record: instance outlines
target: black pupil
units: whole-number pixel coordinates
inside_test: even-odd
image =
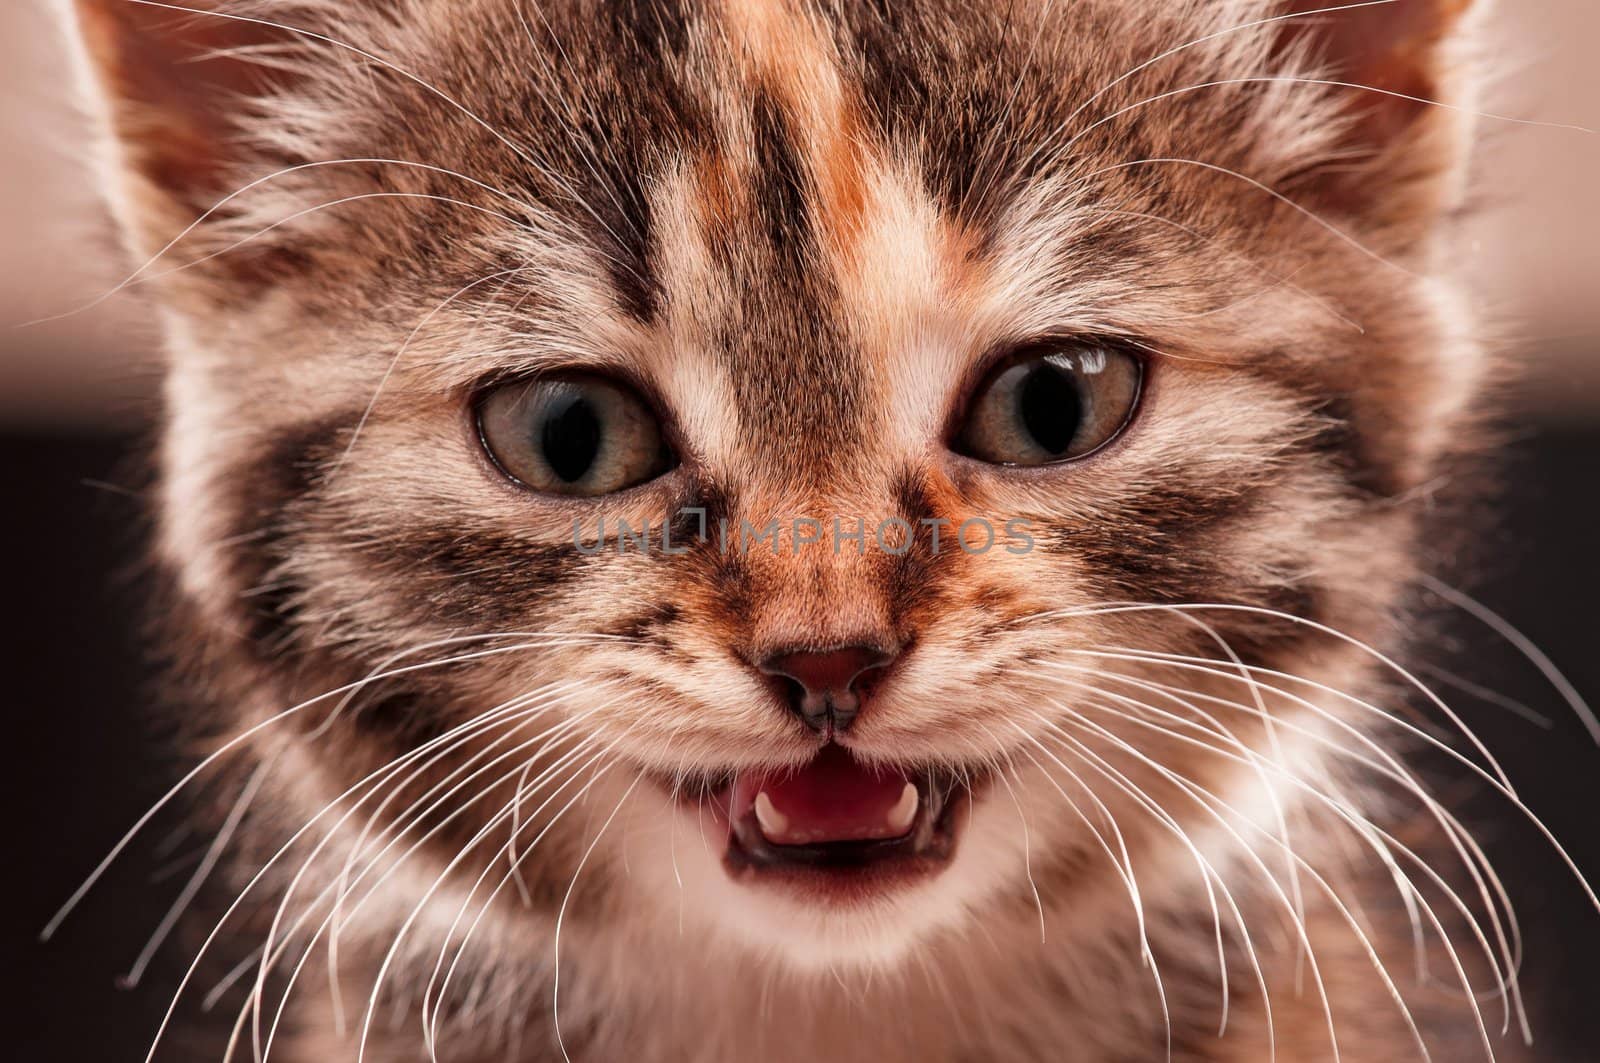
[[[545,407],[545,416],[540,432],[540,440],[545,458],[551,470],[564,482],[573,483],[582,479],[593,465],[600,449],[601,424],[591,403],[585,395],[574,389],[564,388],[549,399]]]
[[[1081,398],[1073,374],[1049,362],[1040,362],[1028,371],[1017,392],[1018,413],[1027,432],[1042,449],[1053,456],[1065,454],[1077,434],[1082,418]]]

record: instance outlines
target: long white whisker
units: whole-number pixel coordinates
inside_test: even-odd
[[[1243,915],[1221,877],[1176,823],[1157,806],[1141,804],[1157,821],[1174,835],[1196,861],[1206,888],[1212,911],[1218,949],[1221,1002],[1218,1037],[1225,1033],[1230,1007],[1229,979],[1222,936],[1221,919],[1212,885],[1213,878],[1221,886],[1231,913],[1241,934],[1261,991],[1269,1043],[1269,1058],[1275,1059],[1275,1037],[1269,991]],[[1042,772],[1088,829],[1109,857],[1128,890],[1134,909],[1142,962],[1150,966],[1157,983],[1158,993],[1164,1000],[1165,994],[1147,934],[1142,900],[1124,838],[1109,810],[1082,778],[1036,738],[1018,725],[1017,732],[1059,767],[1097,806],[1115,833],[1126,869],[1121,866],[1099,831],[1029,750],[1022,751]],[[1084,759],[1074,751],[1063,748],[1063,752]]]
[[[1213,80],[1164,91],[1123,107],[1095,121],[1076,133],[1058,149],[1063,154],[1069,151],[1080,139],[1096,129],[1136,110],[1168,99],[1208,89],[1240,85],[1280,83],[1357,90],[1372,94],[1426,105],[1474,117],[1521,125],[1565,130],[1589,134],[1595,132],[1582,126],[1526,119],[1485,112],[1370,85],[1334,80],[1288,75],[1261,75]]]
[[[469,890],[450,926],[443,936],[439,954],[422,997],[422,1019],[424,1036],[432,1051],[434,1026],[429,1021],[429,999],[441,1001],[449,983],[448,974],[443,986],[435,990],[456,934],[478,892],[501,862],[516,857],[497,885],[502,886],[508,881],[519,881],[520,864],[571,806],[588,791],[587,785],[540,830],[524,849],[518,851],[518,834],[530,824],[519,822],[521,800],[527,794],[534,794],[557,779],[561,772],[599,743],[599,739],[591,736],[544,768],[527,786],[526,794],[520,789],[513,792],[512,800],[496,814],[488,827],[495,828],[508,821],[512,824],[509,838],[489,859]],[[571,777],[553,790],[529,815],[530,821],[555,802],[561,792],[585,770],[598,762],[613,747],[614,743],[591,756],[571,772]],[[456,960],[460,959],[472,934],[499,894],[498,887],[485,901],[458,947]],[[487,838],[493,830],[483,830],[480,834]],[[452,974],[456,966],[453,961],[449,969]],[[481,840],[475,837],[471,845]]]
[[[1274,717],[1268,712],[1261,687],[1232,646],[1215,627],[1202,619],[1180,610],[1175,615],[1199,628],[1220,648],[1248,687],[1252,701],[1260,715],[1271,752],[1281,762],[1283,757]],[[1264,773],[1260,776],[1271,807],[1277,829],[1286,850],[1291,850],[1287,817],[1275,788],[1267,784]],[[1290,893],[1299,913],[1303,918],[1303,892],[1297,866],[1292,860],[1285,860],[1289,873]]]
[[[566,1063],[571,1063],[561,1030],[559,1005],[561,980],[560,947],[565,913],[582,871],[605,833],[644,776],[644,772],[640,771],[626,789],[615,807],[581,857],[560,905],[555,923],[554,940],[554,959],[552,1001],[552,1022],[558,1043]]]
[[[1500,635],[1530,661],[1561,695],[1596,741],[1600,743],[1600,719],[1575,687],[1549,657],[1530,639],[1503,617],[1472,597],[1425,573],[1419,580],[1431,593],[1468,613]]]
[[[1360,730],[1308,701],[1311,711],[1354,737],[1364,747],[1372,750],[1377,760],[1346,748],[1324,735],[1286,719],[1277,724],[1400,785],[1417,799],[1441,827],[1473,881],[1489,917],[1505,963],[1499,989],[1502,1000],[1515,1010],[1524,1037],[1531,1039],[1531,1031],[1516,980],[1521,954],[1521,936],[1509,895],[1480,846],[1461,822],[1429,795],[1419,782],[1394,756]],[[1161,710],[1145,702],[1136,702],[1089,683],[1071,683],[1075,686],[1103,697],[1110,697],[1206,734],[1227,732],[1210,716],[1193,703],[1195,698],[1245,712],[1254,711],[1227,699],[1154,681],[1066,666],[1076,672],[1131,685],[1172,699],[1215,726],[1214,732],[1199,728],[1195,722]],[[1402,887],[1401,895],[1415,921],[1421,914],[1415,910],[1410,893]],[[1267,684],[1266,688],[1298,702],[1297,697]],[[1499,909],[1504,908],[1510,933],[1509,942]],[[1230,742],[1250,756],[1255,754],[1230,737]],[[1385,849],[1377,853],[1389,866],[1392,862]],[[1398,873],[1398,868],[1391,866],[1391,874]]]
[[[473,937],[505,886],[514,876],[518,868],[514,865],[504,873],[482,903],[459,943],[448,969],[443,965],[455,935],[479,891],[514,846],[514,837],[501,846],[490,858],[470,889],[450,927],[444,935],[440,953],[424,992],[421,1017],[425,1041],[431,1058],[435,1055],[439,1016],[448,989]],[[612,760],[598,768],[591,777],[551,818],[519,854],[518,862],[526,860],[542,840],[616,763]],[[572,772],[570,777],[548,795],[531,815],[536,816],[555,801],[564,789],[609,754],[626,737],[625,733],[594,754]],[[542,773],[546,779],[554,779],[554,772],[566,766],[558,763]],[[496,816],[497,822],[505,822],[511,810],[509,806]],[[591,748],[600,741],[592,737],[583,748]]]
[[[353,844],[339,876],[327,885],[309,904],[307,910],[284,933],[286,938],[292,938],[310,916],[322,899],[332,893],[342,894],[360,883],[376,864],[409,829],[408,824],[424,819],[489,767],[526,748],[525,743],[502,755],[458,782],[427,809],[419,811],[422,805],[475,763],[540,715],[539,711],[521,709],[522,699],[513,699],[389,764],[351,787],[329,804],[329,808],[335,807],[379,775],[393,773],[437,742],[450,740],[393,788],[391,794],[370,815],[366,826]],[[473,732],[482,732],[493,726],[513,724],[510,731],[447,776],[396,817],[395,823],[385,828],[383,835],[395,835],[364,869],[350,879],[349,874],[357,854],[363,850],[368,831],[398,793],[429,766],[448,754]],[[264,946],[257,946],[249,958],[233,969],[208,994],[202,1007],[209,1011],[221,996],[250,968],[256,966],[259,955],[266,951]],[[329,829],[330,836],[369,799],[378,792],[376,787],[364,797]],[[469,808],[475,802],[467,801],[461,804],[452,815],[421,840],[423,842]],[[534,737],[535,742],[571,724],[570,719]],[[288,844],[268,862],[268,866],[290,849]],[[365,904],[365,897],[351,911],[351,916]],[[287,942],[272,959],[273,964],[287,947]],[[403,862],[421,842],[395,863]],[[507,711],[512,715],[494,719]]]
[[[1153,605],[1145,603],[1112,603],[1100,606],[1040,613],[1024,619],[1029,623],[1045,619],[1149,611],[1202,612],[1209,611],[1242,613],[1269,617],[1309,628],[1346,644],[1388,668],[1421,694],[1448,719],[1486,760],[1498,780],[1500,789],[1514,797],[1515,790],[1503,769],[1479,738],[1439,696],[1411,672],[1388,655],[1364,642],[1325,624],[1284,611],[1257,606],[1227,603],[1189,603]],[[1348,699],[1347,694],[1326,687],[1326,692]],[[1284,676],[1308,683],[1304,678]]]
[[[352,157],[348,158],[309,161],[285,167],[251,180],[215,202],[114,286],[88,302],[71,310],[25,322],[23,328],[49,323],[92,310],[139,280],[148,270],[229,204],[261,186],[301,171],[337,166],[388,165],[415,169],[458,179],[507,201],[531,214],[537,214],[538,210],[531,204],[496,187],[449,168],[416,161],[379,157]]]
[[[360,680],[332,689],[258,722],[227,741],[192,768],[144,813],[113,847],[55,914],[41,933],[41,939],[48,941],[77,906],[139,833],[195,779],[211,766],[272,726],[332,697],[357,692],[377,680],[497,654],[518,651],[531,646],[512,646],[441,659],[369,675]],[[461,636],[419,647],[417,651],[446,644],[480,640],[491,636]]]
[[[383,983],[398,954],[401,944],[436,892],[469,854],[473,846],[509,815],[508,807],[482,828],[461,852],[450,861],[433,883],[419,899],[396,934],[377,971],[363,1021],[358,1050],[358,1063],[364,1063],[367,1044]],[[614,746],[614,742],[595,754],[596,759],[609,753]],[[576,780],[574,776],[561,784],[556,793]],[[573,800],[587,792],[586,786]],[[504,849],[493,859],[498,860]]]
[[[1395,715],[1345,692],[1310,679],[1259,666],[1251,666],[1253,672],[1300,683],[1376,714],[1391,724],[1419,738],[1483,780],[1502,796],[1532,824],[1561,859],[1595,909],[1600,912],[1600,898],[1570,854],[1544,822],[1502,780],[1440,740]],[[1175,667],[1193,669],[1224,678],[1237,678],[1225,670],[1210,669],[1177,656],[1146,651],[1136,651],[1126,655],[1125,659],[1161,662]],[[1309,702],[1304,702],[1318,713],[1326,712]],[[1099,653],[1102,657],[1114,658],[1122,655]],[[1093,655],[1098,651],[1068,651]],[[1295,697],[1287,692],[1280,691],[1285,697]]]
[[[1424,872],[1466,918],[1491,965],[1497,962],[1488,941],[1478,929],[1476,921],[1457,893],[1415,852],[1372,823],[1308,784],[1293,773],[1274,768],[1285,780],[1325,804],[1375,847],[1392,847]],[[1442,923],[1408,876],[1403,876],[1404,887],[1414,893],[1445,949],[1469,998],[1475,999],[1470,980]],[[1135,716],[1102,706],[1095,706],[1100,710],[1141,725],[1154,728],[1170,738],[1194,745],[1211,753],[1244,763],[1246,758],[1154,725]],[[1187,789],[1193,788],[1220,808],[1249,823],[1248,818],[1242,816],[1229,804],[1195,784],[1171,769],[1157,768],[1161,773]],[[1492,1045],[1480,1011],[1474,1008],[1483,1047],[1489,1059],[1494,1060]],[[1354,918],[1346,913],[1347,921],[1358,934],[1365,937]],[[1091,723],[1092,731],[1107,737],[1111,733]],[[1401,1006],[1406,1007],[1391,982],[1391,994]],[[1368,945],[1369,956],[1378,964],[1377,953]],[[1331,896],[1336,896],[1330,885],[1325,887]],[[1308,867],[1311,875],[1321,878]],[[1343,908],[1342,902],[1335,900],[1336,904]]]
[[[401,768],[433,750],[404,779],[389,785],[390,793],[369,815],[367,821],[353,842],[337,876],[322,889],[287,933],[293,935],[327,895],[333,895],[332,908],[308,944],[307,955],[325,930],[329,930],[329,970],[336,1006],[342,1012],[335,974],[338,964],[338,935],[342,920],[353,916],[387,879],[387,872],[348,914],[343,911],[344,898],[410,830],[495,766],[541,742],[555,742],[583,718],[570,716],[474,769],[475,765],[529,724],[560,705],[579,684],[573,681],[540,689],[503,703],[390,763],[393,770],[379,785],[391,784]],[[370,831],[395,799],[424,772],[472,738],[509,723],[511,729],[447,774],[408,806],[383,833],[393,835],[353,880],[350,875],[357,857],[364,852]],[[376,785],[327,830],[285,889],[266,939],[268,951],[262,958],[254,1005],[257,1011],[269,968],[281,954],[270,950],[291,900],[322,850],[336,838],[340,830],[379,789]],[[400,863],[477,802],[473,799],[460,803],[445,820],[428,832],[401,857]],[[286,1001],[293,982],[292,978],[283,996]]]
[[[323,815],[337,805],[337,799],[295,832],[290,838],[251,878],[206,937],[180,982],[154,1036],[145,1063],[152,1063],[164,1036],[171,1023],[179,1002],[198,970],[201,960],[220,936],[223,928],[243,904],[246,898],[266,876],[273,865],[313,828]],[[461,660],[481,658],[499,653],[514,652],[537,647],[538,643],[517,645],[437,660],[393,670],[389,674],[393,675]],[[340,693],[358,691],[382,675],[370,674],[366,678],[343,687],[337,688],[297,706],[295,711]],[[355,793],[368,784],[397,769],[395,764],[391,763],[376,770],[346,791],[346,796]],[[505,632],[487,635],[454,637],[413,649],[417,652],[439,645],[481,640],[487,638],[507,637]],[[452,739],[461,729],[472,727],[475,721],[468,722],[429,743],[424,748]],[[186,782],[181,781],[163,800],[170,800]],[[128,834],[124,845],[142,825],[142,821]],[[259,726],[234,741],[241,741],[263,725]],[[191,775],[197,774],[205,765],[204,761]],[[406,655],[402,653],[390,658],[391,661]],[[105,860],[107,866],[116,853]],[[155,813],[147,813],[147,818]]]
[[[1213,880],[1222,885],[1230,907],[1247,942],[1249,938],[1242,916],[1220,875],[1172,815],[1158,802],[1124,774],[1077,741],[1068,736],[1038,712],[1033,712],[1031,716],[1051,731],[1058,748],[1075,758],[1104,778],[1146,812],[1178,841],[1195,861],[1207,891],[1218,939],[1221,935],[1221,918],[1211,884]],[[1172,1044],[1170,1012],[1159,973],[1154,973],[1166,1029],[1166,1056],[1171,1060]],[[1085,785],[1079,777],[1035,737],[1027,735],[1028,740],[1073,778],[1081,787]],[[1146,961],[1154,972],[1158,971],[1153,951],[1145,940]],[[1303,924],[1291,907],[1289,913],[1291,920],[1303,929]],[[1227,985],[1226,962],[1219,970],[1219,979]],[[1264,1002],[1268,999],[1264,975],[1260,982]],[[1276,1044],[1269,1020],[1269,1043]],[[1266,1015],[1271,1016],[1270,1001],[1265,1004]],[[1226,1021],[1227,1004],[1223,1003],[1223,1023]],[[1277,884],[1268,876],[1271,886]]]
[[[279,1019],[301,969],[324,931],[330,934],[330,975],[336,964],[337,938],[342,920],[354,917],[377,893],[402,864],[495,789],[522,770],[521,761],[474,796],[457,802],[448,814],[413,843],[374,882],[363,897],[346,913],[342,907],[348,892],[363,881],[414,826],[419,825],[455,798],[460,792],[500,764],[520,757],[531,749],[535,757],[561,740],[596,709],[567,717],[474,768],[475,764],[529,723],[560,705],[572,688],[581,686],[576,681],[557,685],[557,695],[545,689],[505,703],[485,716],[511,714],[499,723],[515,723],[511,730],[462,764],[410,804],[380,836],[391,835],[354,878],[349,877],[354,863],[364,850],[368,833],[391,801],[409,785],[410,778],[391,788],[390,796],[368,816],[368,822],[351,847],[339,875],[319,892],[290,933],[314,912],[325,896],[333,895],[333,906],[312,936],[285,989],[278,1010]],[[279,905],[280,919],[292,892],[317,855],[315,850],[306,860]],[[324,837],[316,849],[331,841],[339,826],[364,804],[364,797]],[[264,957],[254,1005],[258,1013],[268,960]],[[431,760],[440,759],[472,735],[468,733],[441,749]],[[412,780],[428,768],[426,763],[411,773]]]
[[[1387,268],[1411,277],[1418,276],[1415,271],[1385,257],[1321,215],[1260,180],[1242,172],[1216,163],[1184,157],[1150,157],[1105,165],[1082,176],[1085,181],[1104,174],[1146,165],[1178,165],[1194,167],[1234,178],[1254,188],[1306,218],[1358,252]]]
[[[1005,771],[996,773],[1007,791],[1016,810],[1022,833],[1025,876],[1034,899],[1038,915],[1041,945],[1046,944],[1046,918],[1043,902],[1033,875],[1032,866],[1030,830],[1022,805]]]
[[[289,935],[296,933],[322,900],[346,885],[342,875],[324,887],[287,933],[284,945],[275,951],[272,946],[283,913],[299,882],[317,856],[333,839],[343,824],[358,813],[367,800],[381,792],[384,784],[398,777],[400,772],[435,747],[440,747],[435,757],[443,755],[470,737],[472,733],[507,724],[521,725],[513,702],[461,725],[378,769],[349,788],[293,834],[257,871],[207,938],[191,967],[191,975],[213,940],[237,909],[277,862],[329,812],[336,808],[347,798],[372,784],[369,792],[344,812],[312,850],[287,888],[261,952],[256,984],[241,1010],[241,1017],[255,1015],[257,1023],[267,973],[290,945]],[[257,1026],[252,1042],[258,1060],[263,1055]],[[181,996],[188,981],[187,976],[174,996],[173,1007]],[[337,904],[323,922],[323,928],[338,915]],[[411,773],[413,778],[428,766],[425,762]],[[537,710],[529,710],[525,715],[534,716]],[[470,807],[471,801],[463,803],[462,809]]]
[[[217,864],[258,792],[264,780],[276,763],[276,756],[263,761],[249,776],[238,798],[227,815],[197,868],[152,934],[146,945],[119,983],[125,988],[132,988],[138,985],[150,963]]]
[[[1191,799],[1236,841],[1243,855],[1257,865],[1263,879],[1290,912],[1292,922],[1301,936],[1327,1024],[1333,1058],[1338,1063],[1341,1054],[1331,1005],[1316,957],[1303,923],[1294,916],[1292,903],[1260,858],[1223,817],[1197,796],[1190,793]],[[1177,775],[1125,742],[1058,702],[1052,700],[1051,705],[1069,719],[1128,753],[1186,792],[1190,792]],[[1056,723],[1041,716],[1039,720],[1049,728],[1052,733],[1069,742],[1103,772],[1115,785],[1132,787],[1130,794],[1141,791],[1091,749],[1062,730]],[[1296,854],[1296,858],[1307,873],[1328,895],[1333,904],[1343,910],[1342,902],[1316,871]],[[1409,1020],[1409,1012],[1398,992],[1391,984],[1391,993]],[[1365,935],[1346,910],[1345,915],[1358,937],[1365,941]],[[1421,1047],[1420,1031],[1413,1034]],[[1380,976],[1384,973],[1379,961]],[[1424,1058],[1428,1057],[1423,1045]]]

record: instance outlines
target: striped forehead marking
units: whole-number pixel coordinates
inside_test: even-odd
[[[745,70],[741,72],[757,91],[770,94],[777,102],[811,180],[814,213],[823,242],[836,259],[846,254],[863,216],[869,146],[861,119],[859,93],[846,87],[836,49],[820,20],[783,0],[723,0],[723,21]]]
[[[712,132],[653,183],[654,266],[665,296],[660,324],[668,338],[654,371],[712,470],[739,485],[826,494],[860,487],[879,494],[940,431],[955,383],[962,378],[985,271],[977,266],[971,243],[928,187],[914,150],[891,149],[858,84],[851,42],[807,5],[783,0],[724,0],[705,11],[702,77]]]

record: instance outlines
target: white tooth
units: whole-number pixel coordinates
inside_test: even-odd
[[[776,809],[767,793],[763,791],[756,796],[754,803],[754,811],[762,833],[770,840],[775,836],[786,834],[788,827],[787,817]]]
[[[887,824],[895,835],[904,834],[911,826],[918,810],[920,799],[914,784],[907,782],[899,799],[887,815]]]

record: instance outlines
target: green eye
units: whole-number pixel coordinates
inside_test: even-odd
[[[956,441],[957,450],[980,460],[1003,465],[1037,466],[1081,458],[1110,442],[1128,424],[1139,396],[1143,365],[1136,357],[1112,347],[1088,343],[1032,348],[1011,358],[990,376],[976,393]]]
[[[591,375],[562,375],[518,381],[498,386],[481,399],[477,411],[480,436],[487,451],[504,474],[535,491],[572,496],[594,496],[619,491],[657,477],[674,466],[673,457],[664,440],[658,419],[638,394],[614,381]]]

